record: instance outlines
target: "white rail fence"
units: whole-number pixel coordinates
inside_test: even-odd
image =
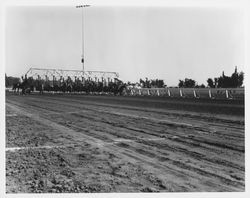
[[[244,99],[244,88],[131,88],[126,91],[126,95],[139,96],[160,96],[175,97],[196,98],[201,98],[222,99]]]
[[[231,99],[244,100],[245,95],[245,91],[244,88],[129,88],[131,89],[126,89],[125,94],[125,95],[134,96],[160,96],[178,98],[200,98],[221,99]],[[13,92],[12,88],[6,88],[6,92]]]

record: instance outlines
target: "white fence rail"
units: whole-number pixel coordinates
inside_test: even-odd
[[[245,95],[245,91],[244,88],[130,88],[125,91],[125,95],[136,96],[161,96],[177,98],[202,98],[221,99],[231,99],[244,100]],[[6,92],[13,92],[12,88],[6,88]]]
[[[215,99],[213,98],[220,99],[244,99],[244,88],[131,88],[126,91],[126,95],[155,96],[179,97],[192,98],[208,98]]]

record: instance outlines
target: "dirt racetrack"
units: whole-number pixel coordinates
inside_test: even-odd
[[[128,97],[72,95],[29,95],[23,96],[6,94],[6,193],[49,192],[161,192],[245,191],[244,101],[226,100],[217,100],[179,99],[159,97]]]

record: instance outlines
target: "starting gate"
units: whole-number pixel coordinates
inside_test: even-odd
[[[26,72],[27,79],[28,77],[32,77],[35,79],[51,80],[56,79],[58,80],[62,78],[66,79],[69,77],[72,79],[78,78],[80,79],[84,78],[85,79],[89,79],[95,81],[100,81],[104,80],[111,81],[115,79],[113,78],[118,78],[119,76],[120,75],[116,72],[96,71],[89,71],[73,70],[53,69],[52,69],[31,68]]]

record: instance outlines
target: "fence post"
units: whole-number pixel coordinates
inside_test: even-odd
[[[193,91],[195,99],[197,97],[196,94],[195,89]]]
[[[228,94],[228,90],[226,88],[226,98],[228,99],[229,98]]]
[[[232,93],[232,90],[229,90],[228,93],[229,99],[233,99],[234,97]]]
[[[209,88],[209,98],[212,98],[211,94],[211,90]]]
[[[170,91],[168,88],[168,96],[170,97],[171,96]]]
[[[139,95],[141,95],[141,90],[139,88]]]
[[[180,97],[182,97],[183,96],[182,91],[180,88]]]
[[[160,96],[159,89],[157,89],[157,95]]]

